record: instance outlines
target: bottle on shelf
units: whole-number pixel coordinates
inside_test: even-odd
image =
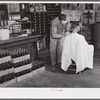
[[[10,53],[12,58],[16,58],[15,57],[14,51],[11,51]]]
[[[19,53],[18,49],[16,49],[15,52],[16,58],[20,56]]]
[[[26,61],[27,63],[25,64],[30,64],[30,59],[27,59]]]
[[[0,78],[0,84],[4,83],[3,82],[3,80],[1,76]]]
[[[0,50],[0,58],[3,58],[3,52],[4,51]]]
[[[19,66],[22,66],[22,62],[23,61],[19,62]]]

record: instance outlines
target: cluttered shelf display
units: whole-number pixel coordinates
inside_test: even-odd
[[[29,18],[25,17],[22,19],[18,19],[12,22],[10,20],[9,25],[10,27],[11,25],[10,29],[12,32],[12,34],[18,34],[20,38],[22,35],[22,37],[25,36],[27,36],[31,34],[32,34],[32,21],[29,20]],[[31,28],[27,29],[22,29],[22,25],[24,24],[26,24]]]
[[[2,33],[2,39],[0,34],[0,68],[0,87],[5,87],[16,82],[18,82],[22,80],[30,77],[39,72],[44,70],[45,69],[44,62],[39,60],[40,59],[36,59],[37,55],[37,42],[41,36],[42,35],[33,35],[30,37],[26,37],[33,32],[30,31],[32,31],[31,27],[32,21],[26,16],[25,15],[22,19],[20,15],[21,14],[19,6],[19,4],[10,4],[6,4],[6,8],[9,5],[8,14],[6,15],[10,15],[8,17],[8,19],[0,20],[0,33]],[[16,33],[20,35],[17,36],[17,38],[10,38],[9,35],[16,34]],[[25,28],[23,29],[22,25],[25,25],[23,24],[28,24],[30,28],[30,29]],[[25,38],[22,38],[23,36]],[[18,33],[20,32],[21,34]],[[21,38],[19,38],[20,36]],[[10,11],[11,10],[13,11]]]
[[[34,4],[26,3],[28,4],[24,3],[21,3],[17,4],[8,4],[9,11],[8,9],[9,15],[9,22],[7,22],[11,24],[12,22],[12,27],[10,27],[10,33],[19,33],[23,32],[22,33],[26,31],[26,33],[30,33],[30,32],[37,35],[38,34],[43,34],[43,35],[47,33],[48,24],[47,20],[48,21],[47,13],[46,8],[44,4]],[[19,20],[20,22],[18,26],[18,24]],[[16,21],[18,22],[15,22]]]
[[[26,17],[27,17],[31,20],[29,21],[32,21],[32,32],[35,34],[39,34],[46,35],[48,30],[48,19],[46,7],[44,4],[20,4],[21,12],[21,18]]]

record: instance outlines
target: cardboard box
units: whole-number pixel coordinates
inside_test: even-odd
[[[9,81],[5,82],[2,84],[0,84],[0,87],[5,87],[12,84],[16,83],[16,79],[16,78]]]

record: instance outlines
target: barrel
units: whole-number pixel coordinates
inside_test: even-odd
[[[95,49],[100,49],[100,22],[98,22],[92,25],[92,44],[93,44]]]

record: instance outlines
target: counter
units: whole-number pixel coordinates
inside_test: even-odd
[[[25,37],[17,37],[16,35],[14,36],[10,36],[10,39],[8,40],[0,40],[0,49],[13,50],[13,49],[22,48],[28,49],[30,53],[31,59],[31,61],[35,60],[37,56],[38,51],[37,50],[37,42],[41,37],[41,35],[33,35]]]

